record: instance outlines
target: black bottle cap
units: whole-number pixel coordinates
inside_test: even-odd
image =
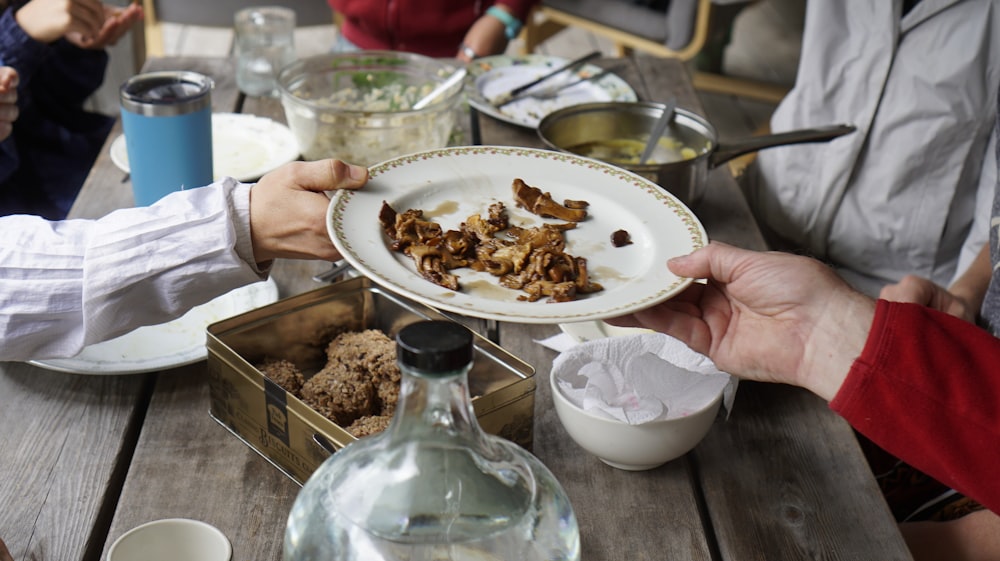
[[[453,372],[467,366],[473,359],[473,335],[469,329],[459,324],[449,321],[421,321],[405,326],[397,335],[397,356],[401,365],[428,374]]]

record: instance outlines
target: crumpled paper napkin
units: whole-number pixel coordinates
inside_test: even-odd
[[[661,333],[651,332],[626,336],[597,339],[581,343],[563,351],[554,361],[552,374],[563,394],[584,410],[632,424],[641,424],[655,420],[681,417],[704,408],[723,392],[723,405],[727,416],[735,396],[738,379],[718,369],[709,358],[692,350],[679,340]]]

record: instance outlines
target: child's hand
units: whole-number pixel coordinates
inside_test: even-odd
[[[104,25],[105,19],[104,5],[99,0],[31,0],[16,12],[15,19],[25,32],[37,41],[49,44],[70,33],[78,34],[84,41],[92,41],[98,36]]]
[[[19,112],[17,104],[17,87],[19,79],[17,72],[12,67],[0,67],[0,140],[6,139],[11,134],[14,121],[17,119]],[[4,559],[2,554],[4,550],[0,549],[0,561]]]
[[[143,12],[141,6],[137,3],[131,3],[126,8],[104,5],[105,20],[102,27],[95,37],[86,37],[74,31],[66,34],[67,40],[83,48],[96,49],[102,49],[113,45],[131,29],[133,24],[143,18]]]

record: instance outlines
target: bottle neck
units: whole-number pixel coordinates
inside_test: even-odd
[[[468,375],[472,365],[444,374],[425,374],[402,366],[401,387],[395,415],[387,431],[391,438],[411,438],[418,435],[427,438],[435,435],[467,438],[478,441],[481,433],[471,402],[468,386]]]

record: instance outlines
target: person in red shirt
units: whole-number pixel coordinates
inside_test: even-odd
[[[676,275],[709,279],[706,284],[696,283],[678,297],[633,314],[609,320],[614,325],[648,327],[680,339],[694,350],[710,357],[720,369],[746,379],[798,385],[829,401],[831,408],[845,418],[856,430],[893,455],[989,508],[950,522],[938,523],[949,531],[936,534],[904,534],[916,559],[996,559],[1000,554],[1000,532],[996,532],[1000,500],[1000,487],[994,474],[1000,462],[1000,339],[970,322],[918,303],[875,300],[854,290],[828,266],[814,259],[785,253],[747,251],[715,242],[689,255],[671,259],[667,265]]]
[[[328,0],[329,5],[341,19],[340,35],[342,40],[334,50],[390,50],[411,52],[433,57],[456,57],[466,62],[477,57],[503,53],[509,41],[516,37],[538,0],[396,0]]]

